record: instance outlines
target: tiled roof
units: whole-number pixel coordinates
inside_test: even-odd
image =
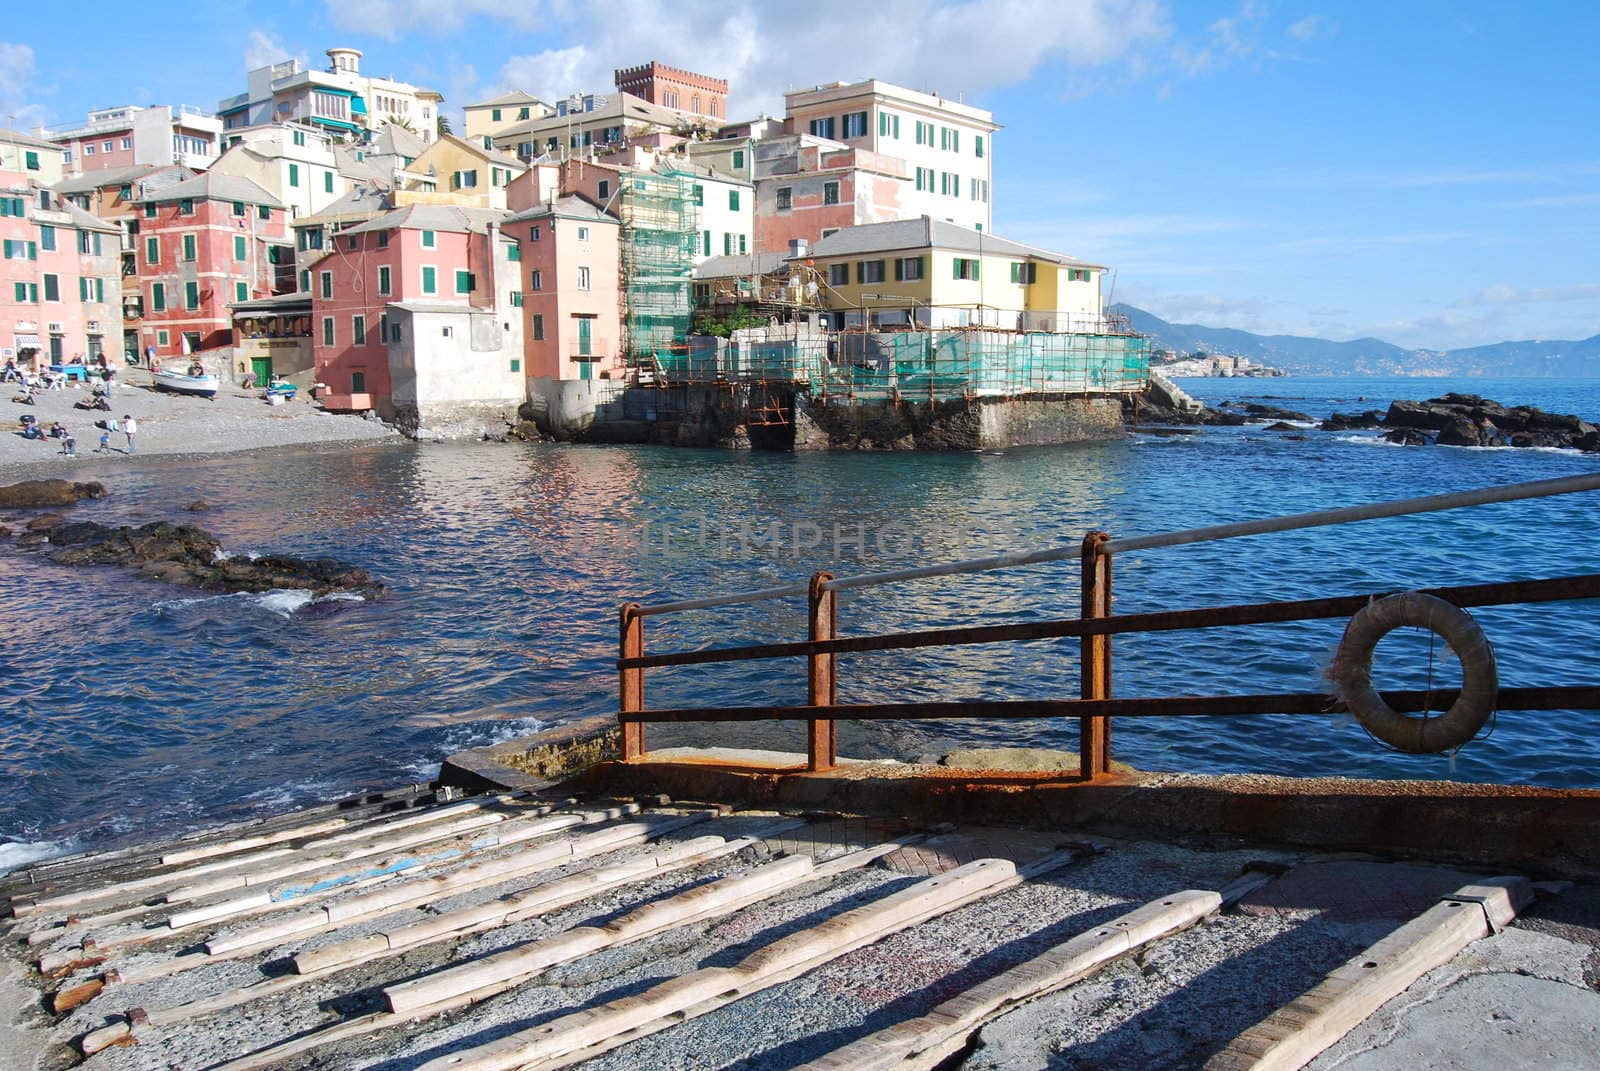
[[[488,224],[505,222],[508,213],[504,210],[445,205],[414,204],[394,209],[368,221],[347,229],[343,233],[362,233],[401,228],[462,233],[486,233]]]
[[[929,248],[954,251],[1018,256],[1089,268],[1102,267],[1074,257],[1037,248],[945,221],[924,216],[919,218],[845,227],[817,241],[804,256],[821,258]]]
[[[163,202],[184,199],[207,199],[263,205],[270,208],[284,208],[283,203],[251,180],[236,176],[205,173],[191,178],[141,199],[152,202]]]
[[[586,198],[576,195],[567,195],[559,198],[553,203],[543,203],[509,216],[504,222],[521,222],[541,218],[553,217],[576,219],[584,219],[614,224],[619,222],[617,218],[607,213]]]
[[[66,179],[50,188],[62,195],[87,193],[107,187],[133,183],[169,165],[133,165],[125,167],[111,168],[92,171]]]
[[[785,254],[774,252],[764,253],[724,255],[708,258],[695,267],[694,275],[698,280],[771,273],[780,269],[785,260]]]

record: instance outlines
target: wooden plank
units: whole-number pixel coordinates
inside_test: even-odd
[[[834,917],[814,927],[762,947],[733,967],[707,967],[659,984],[639,994],[565,1016],[477,1047],[455,1051],[423,1065],[420,1071],[508,1071],[530,1065],[542,1068],[566,1066],[592,1057],[612,1043],[619,1044],[707,1012],[777,984],[926,919],[1014,886],[1019,881],[1014,864],[1002,859],[981,859]]]
[[[1331,972],[1316,987],[1239,1035],[1204,1065],[1207,1071],[1297,1071],[1425,974],[1449,961],[1470,943],[1499,930],[1532,900],[1532,887],[1525,877],[1500,877],[1464,887]]]
[[[967,1046],[971,1035],[989,1021],[1022,1004],[1080,981],[1119,956],[1194,925],[1221,907],[1221,895],[1211,891],[1188,890],[1155,901],[1079,935],[1033,959],[1001,973],[943,1003],[921,1017],[907,1020],[851,1043],[802,1066],[813,1071],[930,1071]]]

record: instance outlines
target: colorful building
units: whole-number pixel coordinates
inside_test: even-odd
[[[209,113],[190,105],[145,107],[126,105],[89,112],[84,124],[50,130],[45,136],[65,150],[68,174],[139,165],[177,165],[197,169],[207,168],[220,152],[219,142],[222,123]]]
[[[279,285],[279,269],[292,259],[285,205],[254,182],[236,176],[203,174],[158,190],[147,190],[140,196],[136,259],[142,303],[141,349],[161,359],[229,346],[233,343],[231,304],[273,294]]]
[[[555,107],[524,91],[516,90],[482,102],[466,105],[463,109],[464,122],[463,135],[469,139],[478,140],[486,136],[491,138],[520,123],[525,123],[554,114]]]
[[[692,263],[698,263],[710,257],[750,253],[756,227],[754,185],[749,181],[697,163],[694,157],[674,152],[659,152],[635,147],[601,161],[573,159],[560,164],[561,193],[582,195],[612,214],[620,214],[628,182],[641,175],[668,176],[681,181],[686,197],[684,224],[691,231]]]
[[[645,64],[614,71],[614,85],[619,92],[629,94],[651,103],[719,120],[727,117],[726,101],[728,81],[651,61]]]
[[[102,355],[114,360],[120,355],[121,296],[120,233],[115,225],[106,223],[33,181],[26,169],[0,171],[0,358],[34,368],[71,361],[94,361]]]
[[[296,123],[279,123],[265,126],[233,129],[226,132],[226,149],[208,170],[213,175],[228,175],[251,181],[277,199],[288,210],[291,219],[313,214],[342,197],[352,185],[335,150],[336,137],[314,126]]]
[[[755,195],[755,250],[762,252],[794,253],[845,227],[907,218],[914,190],[908,166],[902,159],[799,133],[754,143]]]
[[[704,116],[653,103],[623,91],[604,95],[582,94],[555,103],[555,113],[512,125],[492,136],[495,147],[527,162],[545,156],[560,159],[595,156],[623,150],[631,144],[660,135],[684,136],[710,125]]]
[[[351,48],[328,48],[329,64],[327,70],[310,70],[295,58],[248,71],[246,91],[219,102],[217,113],[226,131],[293,121],[357,140],[389,123],[410,129],[425,142],[434,139],[442,97],[437,92],[391,79],[368,77],[361,73],[362,51]]]
[[[625,366],[619,292],[620,222],[585,196],[570,194],[512,215],[506,221],[506,230],[520,245],[523,334],[529,380],[587,380],[620,377]]]
[[[302,261],[312,300],[312,339],[319,399],[329,410],[374,411],[391,420],[398,416],[413,427],[427,427],[430,407],[475,403],[505,405],[506,383],[516,378],[515,399],[521,399],[522,356],[517,263],[517,243],[501,233],[504,211],[436,204],[408,204],[327,233],[320,257]]]
[[[63,180],[65,172],[65,150],[53,142],[12,130],[0,128],[0,172],[22,174],[31,182],[52,187]]]
[[[995,122],[991,112],[933,94],[918,92],[875,79],[854,83],[837,82],[785,93],[788,131],[834,141],[883,157],[904,160],[912,183],[902,197],[902,219],[924,215],[978,230],[990,230]]]

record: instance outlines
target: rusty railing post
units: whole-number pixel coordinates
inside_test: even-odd
[[[639,604],[630,602],[622,605],[620,612],[620,657],[624,659],[642,657],[644,653],[643,616],[639,612]],[[644,670],[640,668],[624,668],[619,670],[619,714],[638,712],[644,710]],[[641,757],[645,751],[645,727],[644,723],[620,721],[622,757],[625,761]]]
[[[1110,617],[1112,612],[1112,558],[1100,549],[1111,537],[1104,531],[1092,531],[1083,540],[1081,563],[1082,572],[1081,617],[1086,620]],[[1112,698],[1112,639],[1110,635],[1087,635],[1080,639],[1080,659],[1081,699],[1102,700]],[[1110,771],[1111,751],[1111,728],[1109,716],[1080,718],[1080,776],[1087,781]]]
[[[822,586],[833,577],[828,572],[816,572],[811,579],[809,593],[809,640],[814,641],[835,639],[837,624],[836,594]],[[808,703],[815,707],[832,707],[837,700],[836,654],[808,654]],[[834,720],[813,718],[808,724],[808,769],[812,771],[827,770],[837,765],[837,751]]]

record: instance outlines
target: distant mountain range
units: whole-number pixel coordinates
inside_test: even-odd
[[[1600,378],[1600,335],[1577,341],[1512,341],[1456,350],[1407,349],[1373,338],[1339,341],[1292,335],[1261,335],[1237,329],[1171,323],[1132,305],[1116,304],[1111,310],[1128,318],[1136,330],[1152,338],[1157,347],[1174,351],[1207,352],[1242,356],[1295,373],[1339,375],[1494,376],[1557,378]]]

